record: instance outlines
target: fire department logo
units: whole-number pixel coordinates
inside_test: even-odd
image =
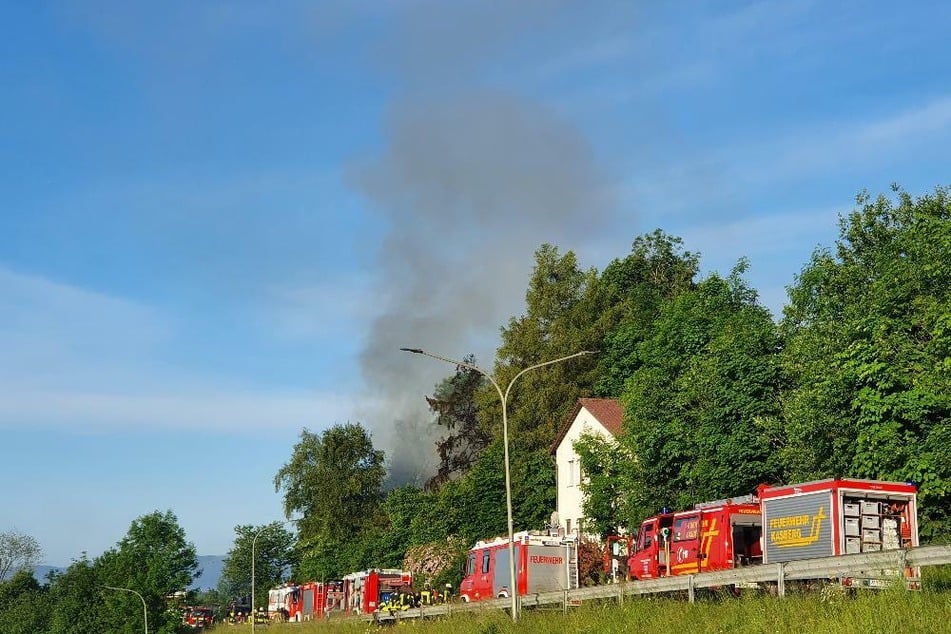
[[[818,541],[823,520],[827,519],[824,508],[821,505],[815,515],[806,514],[773,518],[769,520],[770,542],[780,548],[788,548],[806,546],[810,545]]]

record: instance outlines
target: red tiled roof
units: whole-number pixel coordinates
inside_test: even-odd
[[[577,417],[582,407],[588,410],[594,418],[610,432],[615,437],[619,436],[622,430],[623,410],[620,403],[617,399],[603,398],[579,398],[550,448],[549,453],[554,454],[561,443],[571,425]]]

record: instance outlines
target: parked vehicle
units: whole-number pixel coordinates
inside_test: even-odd
[[[516,579],[515,590],[520,595],[531,593],[578,588],[577,541],[573,538],[553,537],[543,533],[526,531],[514,534],[514,549],[516,564]],[[508,537],[501,537],[487,542],[479,541],[469,550],[465,575],[460,586],[459,595],[465,602],[511,596],[512,588]]]

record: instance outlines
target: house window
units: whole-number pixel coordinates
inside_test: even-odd
[[[571,534],[572,528],[572,521],[570,518],[566,519],[566,534]]]
[[[571,487],[576,485],[576,460],[568,460],[567,481],[567,486]]]

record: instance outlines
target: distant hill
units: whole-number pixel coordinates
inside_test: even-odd
[[[198,566],[202,573],[200,577],[196,578],[189,589],[212,589],[216,588],[223,570],[224,561],[227,556],[211,555],[205,555],[203,556],[198,556]],[[55,572],[60,573],[65,572],[66,568],[62,567],[44,565],[34,566],[33,573],[35,578],[42,583],[46,583],[49,572]]]
[[[212,555],[205,555],[203,556],[198,556],[199,569],[202,570],[202,574],[192,584],[188,589],[215,589],[221,576],[226,556]]]

